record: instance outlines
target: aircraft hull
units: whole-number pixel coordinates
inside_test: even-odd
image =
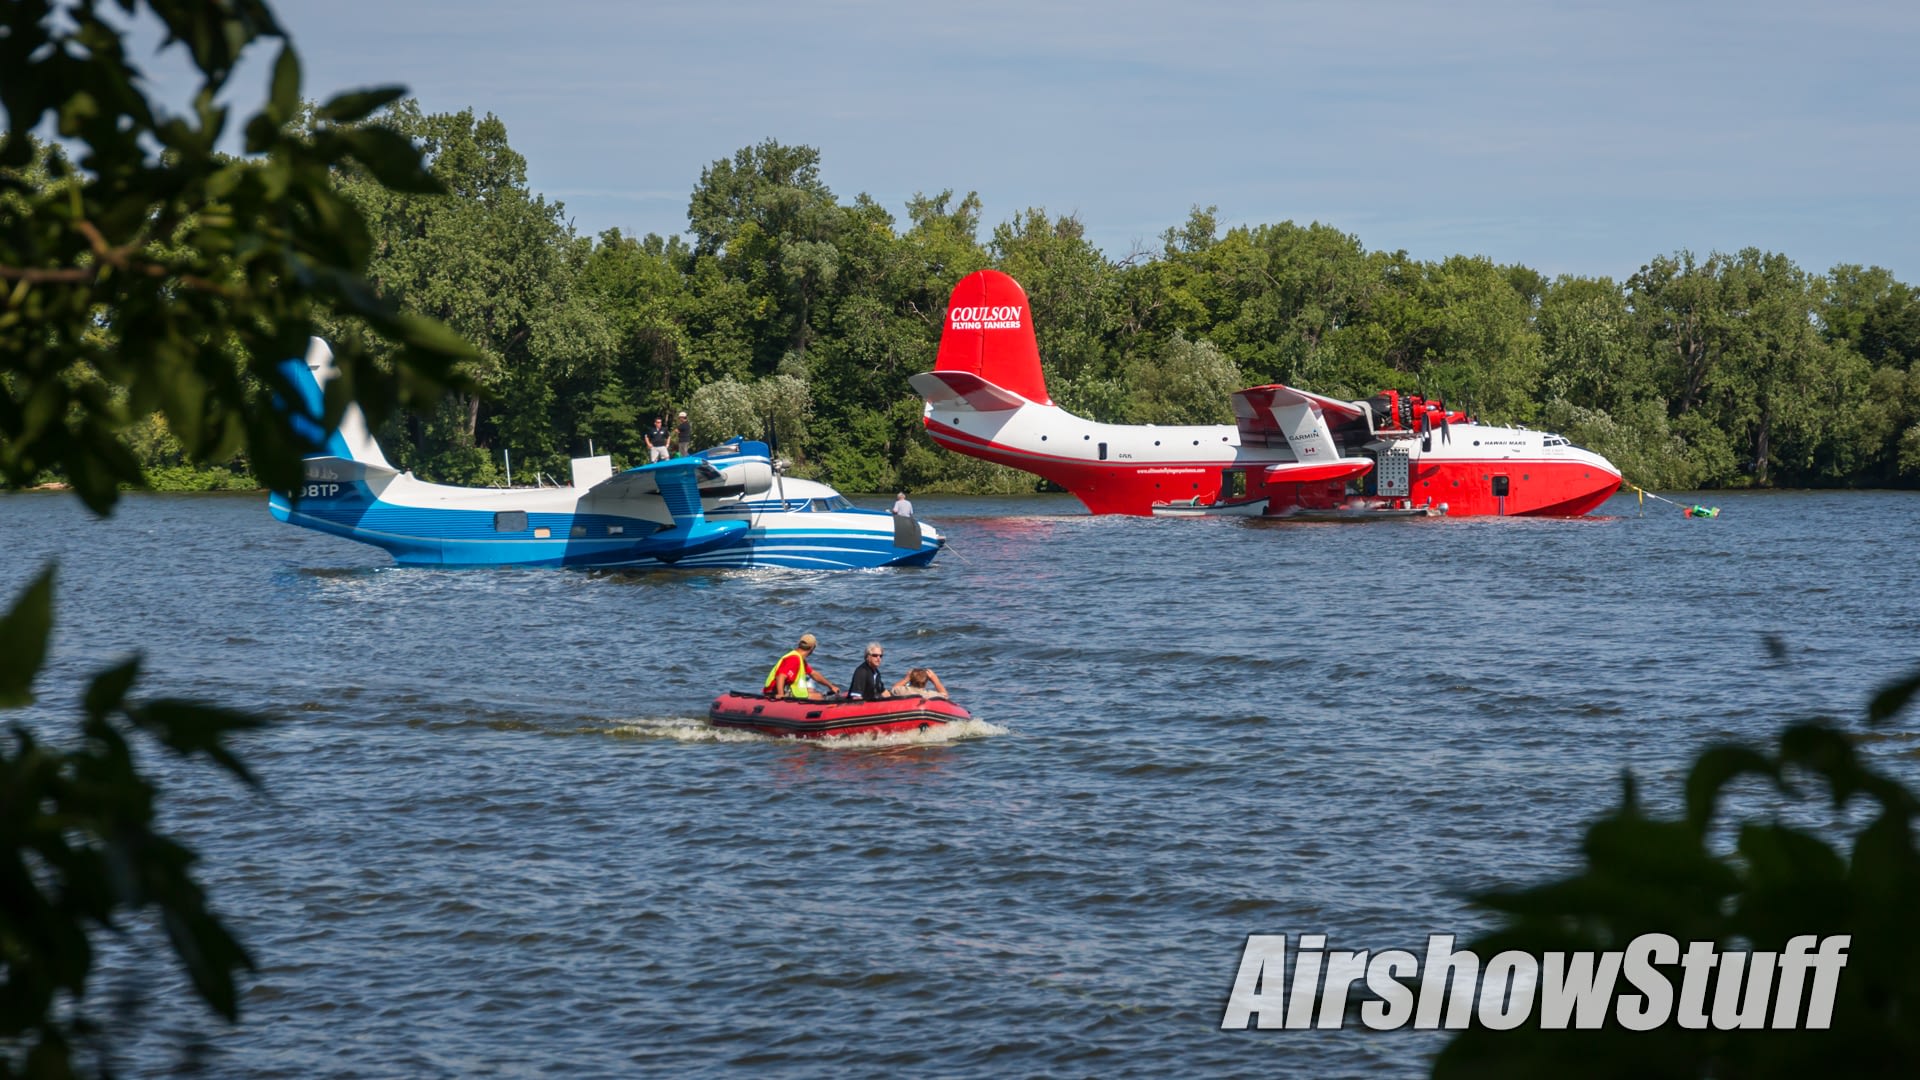
[[[896,547],[897,530],[892,515],[877,511],[755,513],[715,514],[706,523],[718,529],[702,541],[661,543],[646,536],[662,528],[658,522],[600,514],[551,511],[526,513],[525,528],[504,536],[493,529],[499,510],[408,507],[374,500],[355,505],[304,500],[296,507],[277,494],[270,499],[270,511],[276,519],[385,549],[399,565],[439,567],[706,568],[726,569],[772,567],[831,570],[928,565],[945,542],[929,528],[912,548]],[[607,535],[612,528],[621,528],[622,535]]]

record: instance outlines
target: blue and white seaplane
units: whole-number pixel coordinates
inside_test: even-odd
[[[324,431],[314,419],[322,415],[322,386],[334,373],[331,349],[316,337],[305,358],[284,361],[281,370],[302,398],[294,412],[320,451],[306,458],[303,484],[292,500],[274,492],[269,505],[275,519],[384,548],[403,566],[554,566],[604,568],[749,568],[850,569],[929,564],[945,542],[934,526],[882,511],[856,508],[828,485],[782,475],[764,443],[740,439],[688,456],[613,472],[610,456],[573,459],[571,487],[463,488],[427,483],[391,467],[357,408],[350,405],[336,430]]]

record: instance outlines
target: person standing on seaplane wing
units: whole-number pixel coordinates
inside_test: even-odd
[[[664,428],[662,418],[655,417],[653,429],[646,433],[645,439],[649,450],[649,463],[668,460],[671,434]]]
[[[782,656],[769,673],[764,689],[767,696],[776,698],[787,697],[806,699],[813,697],[816,683],[825,685],[834,697],[840,695],[840,689],[810,666],[808,659],[817,646],[817,638],[809,631],[801,636],[795,649]]]
[[[884,653],[883,647],[878,642],[871,642],[867,645],[863,661],[855,670],[850,679],[848,690],[850,696],[867,700],[883,699],[894,696],[882,680],[879,671]]]

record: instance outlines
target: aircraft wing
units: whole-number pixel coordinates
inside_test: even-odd
[[[1032,402],[1018,394],[1000,387],[971,372],[948,370],[915,374],[909,380],[910,384],[929,404],[946,409],[976,412],[990,412],[1017,409]]]
[[[1364,474],[1373,468],[1373,460],[1365,458],[1344,458],[1331,461],[1312,463],[1284,463],[1270,467],[1264,474],[1264,479],[1269,485],[1281,483],[1303,483],[1343,479]]]

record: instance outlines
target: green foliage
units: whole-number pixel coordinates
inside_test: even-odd
[[[1112,366],[1105,347],[1117,285],[1117,271],[1085,237],[1084,225],[1070,215],[1051,220],[1042,209],[1028,209],[1021,216],[994,229],[990,247],[995,265],[1020,282],[1028,296],[1044,370],[1049,383],[1109,375]]]
[[[777,374],[748,384],[729,379],[707,384],[694,393],[689,413],[699,443],[708,444],[736,436],[761,437],[770,434],[780,442],[783,453],[794,443],[805,444],[806,423],[812,411],[811,395],[805,382],[791,375]]]
[[[98,673],[86,690],[78,743],[64,749],[42,744],[24,724],[8,725],[9,745],[0,748],[0,816],[6,842],[0,851],[0,1075],[69,1076],[69,1054],[95,1027],[84,1010],[95,933],[125,934],[128,913],[152,912],[158,919],[198,994],[221,1016],[233,1020],[239,1009],[234,973],[253,970],[252,960],[217,918],[190,872],[198,856],[155,828],[159,790],[136,769],[132,737],[136,732],[180,756],[202,755],[250,785],[256,781],[226,744],[227,735],[261,726],[262,718],[193,702],[160,699],[139,704],[127,698],[139,670],[137,659]],[[0,626],[0,708],[32,703],[31,680],[40,665],[52,623],[52,569],[46,570],[18,598]]]
[[[1913,794],[1863,760],[1852,737],[1825,721],[1790,726],[1768,748],[1727,743],[1696,756],[1685,786],[1685,812],[1677,818],[1652,817],[1640,806],[1629,775],[1619,808],[1587,829],[1582,871],[1560,882],[1478,895],[1475,902],[1502,914],[1505,925],[1473,946],[1486,956],[1509,949],[1533,952],[1618,949],[1642,933],[1667,933],[1682,942],[1711,941],[1723,947],[1779,952],[1795,935],[1851,934],[1852,940],[1829,1031],[1754,1032],[1664,1027],[1652,1032],[1627,1031],[1613,1023],[1596,1030],[1542,1031],[1536,1022],[1508,1032],[1475,1027],[1455,1036],[1435,1063],[1436,1077],[1645,1076],[1699,1077],[1906,1076],[1920,1056],[1920,1030],[1911,1021],[1920,1000],[1920,926],[1912,918],[1913,897],[1920,894],[1920,851],[1915,848],[1914,823],[1920,807]],[[1868,709],[1869,724],[1883,723],[1906,706],[1920,684],[1920,672],[1881,689]],[[1746,810],[1757,800],[1756,779],[1779,796],[1772,808],[1728,826],[1716,824],[1725,801]],[[1810,829],[1787,819],[1808,817],[1804,788],[1811,783],[1835,816],[1828,826]]]
[[[222,460],[245,448],[256,475],[282,491],[298,483],[303,445],[268,407],[279,360],[303,354],[319,308],[348,311],[396,343],[403,363],[392,370],[377,366],[349,339],[335,351],[343,374],[327,396],[329,421],[359,394],[376,423],[401,399],[424,400],[468,349],[443,328],[400,309],[367,288],[359,275],[372,252],[364,222],[333,186],[331,170],[351,165],[411,191],[436,188],[404,141],[348,123],[369,101],[390,100],[395,91],[373,91],[327,102],[311,129],[296,130],[300,65],[290,45],[281,45],[267,105],[244,125],[248,157],[234,160],[213,150],[228,122],[228,109],[217,103],[239,49],[282,32],[263,3],[208,5],[162,0],[146,4],[190,54],[204,76],[191,112],[180,117],[157,113],[138,91],[118,31],[87,3],[55,6],[32,1],[8,5],[0,38],[0,93],[9,123],[0,151],[0,408],[0,475],[17,485],[54,466],[97,513],[110,508],[120,484],[141,484],[143,470],[122,436],[133,421],[161,411],[174,435],[197,460]],[[77,167],[30,135],[44,121],[84,152]]]
[[[218,466],[165,465],[148,467],[146,474],[146,488],[156,492],[258,491],[259,483],[249,474]]]
[[[1426,263],[1399,251],[1368,252],[1354,236],[1320,223],[1221,228],[1216,208],[1195,206],[1158,246],[1113,262],[1088,242],[1080,220],[1030,207],[983,232],[979,194],[915,194],[900,222],[865,194],[842,201],[823,183],[819,150],[767,140],[710,163],[690,190],[691,239],[574,234],[562,207],[528,189],[526,164],[496,116],[424,113],[417,103],[373,92],[287,113],[297,147],[326,148],[338,193],[330,204],[378,293],[402,312],[446,321],[477,346],[458,370],[467,381],[447,403],[403,424],[374,421],[395,464],[449,483],[484,477],[506,449],[528,471],[559,475],[588,448],[639,458],[652,419],[692,411],[701,441],[767,431],[765,409],[795,403],[776,423],[782,450],[802,466],[855,488],[913,475],[932,485],[1003,484],[966,466],[907,466],[922,438],[909,375],[932,367],[948,293],[958,277],[989,264],[1010,272],[1028,291],[1050,393],[1065,408],[1108,423],[1225,420],[1231,385],[1281,381],[1356,400],[1390,386],[1440,396],[1488,421],[1546,424],[1611,457],[1637,484],[1663,486],[1920,484],[1920,396],[1913,381],[1920,340],[1920,294],[1882,269],[1844,266],[1817,277],[1770,251],[1656,256],[1627,280],[1559,277],[1463,255]],[[23,454],[6,476],[20,484],[54,469],[98,483],[140,465],[172,485],[195,480],[168,468],[193,460],[258,463],[205,419],[186,423],[166,412],[171,446],[131,439],[99,461]],[[160,398],[134,395],[88,362],[75,365],[22,416],[86,415],[68,399],[98,401],[108,424],[136,425]],[[367,379],[383,381],[402,345],[351,305],[319,304],[311,326],[369,356]],[[195,401],[268,391],[257,357],[276,353],[231,336],[193,354],[195,365],[227,374]],[[0,205],[56,204],[77,175],[52,148],[39,147],[0,194]],[[207,234],[180,225],[149,249],[170,258]],[[422,149],[427,171],[412,177],[387,154],[401,140]],[[804,386],[803,395],[753,388],[779,376]]]
[[[822,459],[821,464],[836,486],[846,492],[882,492],[894,490],[898,486],[896,472],[890,463],[893,457],[888,444],[893,429],[886,414],[870,410],[860,410],[845,417],[847,428],[842,438]]]
[[[420,147],[430,175],[445,193],[394,192],[369,171],[349,167],[339,171],[339,189],[366,219],[373,244],[367,275],[377,291],[409,310],[445,323],[477,348],[461,370],[473,384],[418,426],[398,459],[448,483],[475,474],[470,464],[496,445],[511,449],[531,467],[563,472],[566,459],[592,435],[580,401],[618,370],[619,328],[607,309],[579,286],[592,244],[574,237],[559,203],[550,204],[527,188],[525,159],[509,145],[505,125],[493,115],[425,114],[412,99],[390,105],[356,130],[390,133]],[[351,319],[333,330],[352,337],[358,328]]]
[[[1236,365],[1208,341],[1191,341],[1178,330],[1157,357],[1136,359],[1127,369],[1126,385],[1131,389],[1124,412],[1129,423],[1176,424],[1233,423],[1230,395],[1247,385]]]
[[[1693,455],[1697,449],[1675,433],[1660,402],[1649,401],[1626,404],[1619,419],[1605,410],[1578,406],[1564,398],[1556,398],[1543,405],[1538,420],[1546,427],[1565,435],[1574,442],[1604,455],[1635,483],[1643,487],[1688,490],[1700,487],[1705,470]]]
[[[56,470],[95,513],[110,513],[122,485],[190,482],[241,458],[258,478],[281,491],[298,484],[308,444],[273,400],[292,397],[275,368],[319,330],[362,326],[385,344],[379,363],[354,331],[333,334],[341,375],[328,385],[321,422],[330,427],[356,399],[376,425],[402,404],[432,401],[444,387],[468,387],[453,365],[476,354],[445,327],[380,295],[364,278],[375,249],[364,218],[335,185],[336,175],[360,175],[379,188],[416,194],[443,191],[405,136],[360,121],[402,94],[396,87],[357,91],[303,108],[298,57],[266,5],[258,1],[122,0],[109,20],[92,0],[21,0],[0,9],[0,100],[9,124],[0,142],[0,480],[17,486]],[[237,1016],[236,974],[253,966],[193,880],[194,853],[155,829],[159,790],[135,767],[135,746],[146,740],[182,757],[203,757],[250,784],[254,780],[227,745],[227,736],[260,725],[259,717],[195,702],[135,699],[137,658],[98,674],[86,688],[77,737],[48,745],[37,726],[10,721],[0,753],[0,1076],[74,1076],[77,1045],[112,1036],[88,1015],[95,936],[158,925],[198,995],[221,1017]],[[0,709],[30,705],[53,622],[53,570],[48,567],[0,617]],[[147,100],[118,27],[152,17],[201,74],[190,110],[168,116]],[[245,157],[216,152],[230,112],[221,102],[239,54],[264,39],[281,39],[266,105],[244,124]],[[31,135],[47,124],[73,155]]]

